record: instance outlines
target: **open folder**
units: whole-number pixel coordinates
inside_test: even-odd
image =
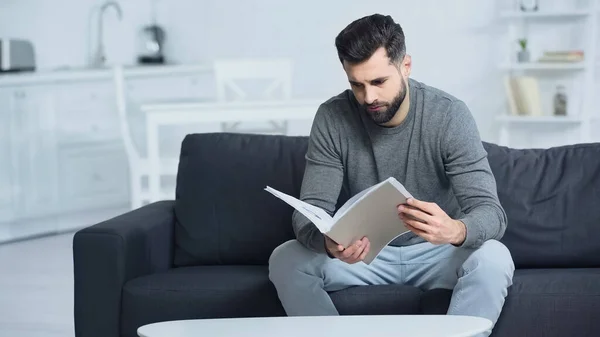
[[[307,203],[267,186],[265,190],[287,203],[310,220],[324,234],[340,245],[347,247],[354,242],[366,236],[370,242],[370,250],[363,262],[369,265],[391,241],[410,231],[399,217],[397,209],[398,205],[406,203],[406,199],[413,197],[395,178],[391,177],[357,194],[346,202],[332,217],[323,209]]]

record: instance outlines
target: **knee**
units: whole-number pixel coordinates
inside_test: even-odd
[[[482,246],[475,250],[465,262],[463,268],[465,272],[475,271],[476,270],[481,271],[483,277],[494,277],[503,276],[511,280],[514,273],[515,266],[510,252],[506,246],[497,240],[487,240]]]
[[[294,277],[293,275],[295,271],[301,271],[306,268],[306,266],[310,260],[313,253],[299,242],[296,240],[289,240],[275,248],[271,254],[269,260],[269,278],[273,281],[288,277]]]

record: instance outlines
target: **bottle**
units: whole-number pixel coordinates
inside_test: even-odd
[[[556,93],[555,93],[553,101],[554,113],[555,116],[565,116],[567,113],[567,98],[565,90],[565,87],[562,85],[558,85],[556,89]]]

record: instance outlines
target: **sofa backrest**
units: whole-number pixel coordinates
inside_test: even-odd
[[[222,264],[266,264],[273,249],[285,241],[294,238],[291,222],[292,208],[263,189],[268,185],[292,196],[299,196],[304,171],[307,137],[215,133],[187,135],[182,144],[176,192],[175,265]],[[545,150],[537,149],[520,150],[484,143],[490,165],[496,179],[499,198],[508,216],[508,227],[502,241],[510,250],[518,268],[531,267],[600,267],[600,144],[589,144],[558,147]]]
[[[499,199],[507,214],[508,226],[502,241],[511,251],[517,268],[592,267],[600,267],[600,144],[582,144],[542,149],[513,149],[488,143],[484,143],[490,165],[496,179]]]
[[[183,139],[177,178],[175,210],[176,217],[174,262],[175,266],[223,264],[267,264],[271,252],[280,244],[294,237],[291,221],[293,209],[263,189],[268,185],[290,195],[298,197],[304,172],[307,139],[303,137],[288,137],[232,133],[189,134]]]

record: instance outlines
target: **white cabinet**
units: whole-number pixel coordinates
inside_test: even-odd
[[[6,119],[10,123],[2,123],[2,128],[7,128],[6,136],[0,136],[0,155],[3,170],[0,174],[0,186],[8,185],[6,194],[0,194],[0,210],[6,210],[6,216],[0,215],[0,221],[13,219],[26,220],[57,215],[67,212],[79,212],[126,204],[128,199],[127,160],[120,142],[120,128],[114,102],[114,93],[108,81],[99,82],[71,82],[55,84],[20,86],[3,90],[0,98],[9,108],[0,112],[0,123]]]
[[[11,102],[10,95],[10,90],[0,90],[0,176],[0,223],[12,220],[14,216],[13,211],[13,200],[12,169],[11,133],[11,118],[8,107],[9,107]]]
[[[10,112],[12,133],[12,159],[13,169],[12,182],[14,186],[14,210],[19,218],[32,218],[53,213],[56,208],[57,200],[56,185],[57,187],[56,175],[57,171],[55,129],[56,128],[52,94],[48,86],[30,86],[15,89],[12,91]]]
[[[57,143],[62,144],[114,141],[120,138],[119,122],[116,110],[116,104],[114,91],[110,81],[103,80],[91,81],[70,82],[54,86],[53,91],[57,124],[56,131]]]
[[[33,84],[2,88],[0,94],[0,142],[0,223],[31,221],[35,219],[48,218],[47,232],[55,229],[50,217],[70,212],[81,212],[126,204],[128,200],[127,161],[120,139],[120,127],[114,103],[114,93],[108,81],[99,82],[72,82],[38,85]]]
[[[85,210],[106,208],[123,206],[128,200],[129,185],[128,181],[127,160],[125,153],[120,143],[99,143],[94,145],[64,147],[59,150],[59,207],[61,212],[75,212]]]
[[[0,78],[0,242],[25,236],[76,228],[77,224],[65,225],[61,219],[70,216],[93,214],[125,209],[130,203],[129,163],[122,137],[122,125],[117,109],[115,86],[111,75],[94,72],[90,75],[82,74],[55,74],[45,78],[41,75],[8,75]],[[129,126],[139,145],[145,144],[144,118],[138,105],[144,102],[187,98],[195,100],[214,97],[214,90],[211,80],[204,73],[175,67],[145,71],[140,70],[126,76],[128,103]],[[174,149],[179,150],[180,139],[176,138]],[[88,221],[81,221],[79,226],[89,225]]]

